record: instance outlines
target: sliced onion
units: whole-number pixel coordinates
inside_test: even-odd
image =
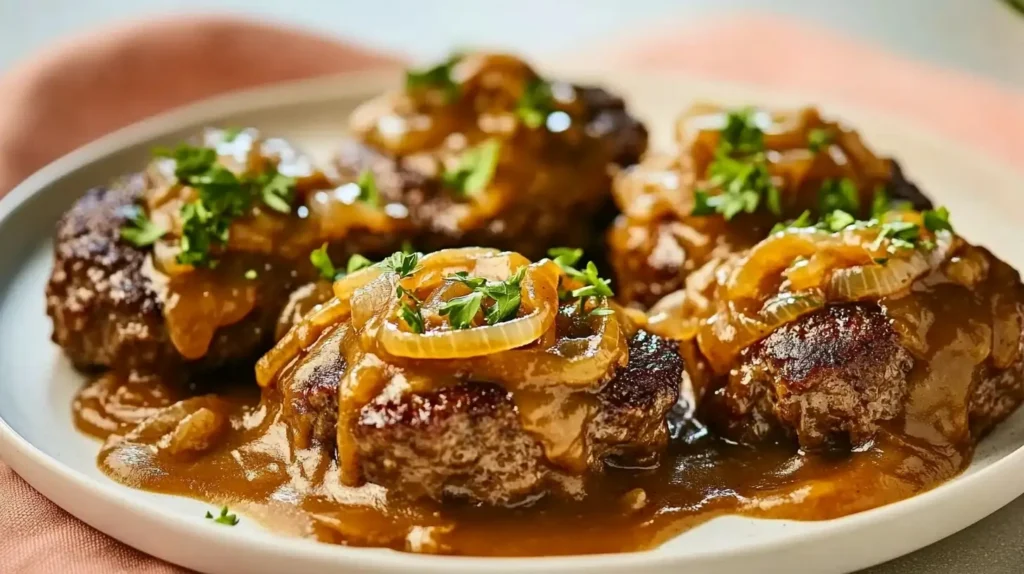
[[[913,250],[908,259],[896,258],[891,259],[884,265],[876,264],[862,265],[833,271],[826,290],[830,299],[851,301],[888,296],[908,289],[914,281],[929,271],[928,259],[917,250]]]
[[[788,267],[796,258],[811,256],[820,248],[821,244],[830,240],[830,234],[816,229],[798,229],[777,233],[753,247],[739,263],[729,278],[727,285],[727,296],[731,299],[755,298],[759,295],[764,279],[768,276],[780,272]]]
[[[582,339],[563,339],[549,348],[512,350],[497,355],[485,357],[471,367],[474,377],[482,380],[499,382],[509,390],[528,389],[539,389],[554,383],[565,387],[578,388],[594,387],[607,381],[617,366],[624,365],[629,358],[622,321],[623,317],[617,313],[597,318],[599,323],[592,336]]]
[[[260,358],[256,365],[256,376],[259,386],[266,387],[272,383],[283,368],[293,360],[301,352],[315,342],[326,329],[345,318],[350,312],[349,301],[334,298],[316,307],[289,330],[272,349]]]
[[[784,293],[777,295],[766,302],[759,313],[760,319],[771,332],[783,325],[793,321],[824,306],[825,300],[821,293],[815,290],[810,292],[802,293]]]
[[[389,353],[402,357],[426,359],[450,359],[475,357],[502,352],[529,344],[540,337],[554,318],[554,314],[550,307],[545,306],[526,316],[491,326],[484,326],[461,330],[428,332],[420,334],[402,331],[393,320],[385,322],[381,335],[381,342]]]
[[[338,299],[347,300],[351,297],[356,290],[381,276],[385,270],[381,266],[377,265],[373,265],[336,280],[333,285],[333,290],[334,294]]]
[[[414,333],[401,330],[392,315],[385,321],[379,340],[386,350],[393,355],[410,358],[456,359],[482,356],[509,350],[526,345],[538,339],[548,330],[555,319],[558,305],[557,284],[557,275],[552,275],[548,266],[543,263],[530,266],[523,281],[523,306],[534,308],[529,314],[503,323],[460,330],[438,331],[422,333]]]

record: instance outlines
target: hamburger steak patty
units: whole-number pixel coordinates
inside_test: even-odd
[[[615,217],[610,192],[612,170],[637,163],[647,147],[648,134],[643,124],[628,113],[622,99],[599,87],[576,87],[586,110],[586,135],[596,143],[582,157],[574,147],[563,142],[550,142],[538,165],[525,164],[533,175],[533,181],[517,190],[517,196],[496,214],[468,226],[460,224],[457,217],[466,203],[448,191],[433,159],[423,154],[393,155],[357,138],[343,141],[335,158],[336,167],[343,176],[354,178],[366,171],[372,172],[381,197],[390,202],[400,202],[406,208],[414,232],[407,238],[416,249],[425,252],[457,246],[481,246],[516,251],[532,259],[543,257],[549,248],[566,245],[596,248],[603,228]]]
[[[539,441],[523,430],[512,394],[496,384],[469,382],[430,392],[379,397],[364,407],[352,431],[356,437],[364,478],[411,497],[464,498],[489,504],[513,504],[531,500],[549,492],[571,495],[581,495],[579,480],[549,465]],[[599,406],[584,432],[591,446],[590,467],[598,470],[606,460],[619,460],[634,465],[651,464],[667,442],[666,414],[677,399],[683,368],[675,343],[641,330],[629,341],[629,361],[597,396]],[[283,387],[284,415],[297,440],[333,444],[337,411],[337,385],[344,368],[335,331],[321,339]]]
[[[187,361],[178,353],[170,339],[163,317],[164,301],[159,289],[145,270],[149,252],[119,240],[120,231],[141,199],[145,184],[143,174],[122,178],[110,186],[91,189],[59,220],[54,247],[55,262],[46,290],[47,312],[54,324],[52,340],[62,347],[77,368],[115,367],[127,371],[138,368],[163,371],[181,366],[199,369],[214,368],[234,361],[254,358],[271,344],[275,325],[282,305],[294,285],[291,272],[260,273],[259,298],[253,310],[241,321],[218,330],[205,356],[197,361]]]
[[[702,406],[703,414],[737,440],[754,441],[782,434],[795,436],[803,449],[823,448],[836,440],[856,446],[865,444],[873,438],[880,422],[901,416],[908,401],[908,376],[916,363],[910,352],[900,344],[899,338],[881,308],[874,304],[860,303],[826,307],[779,328],[760,342],[745,351],[741,366],[732,373],[724,387],[717,390]],[[1010,368],[999,370],[985,364],[970,397],[968,411],[972,438],[976,441],[1017,407],[1024,397],[1020,382],[1024,376],[1024,359],[1019,355]]]

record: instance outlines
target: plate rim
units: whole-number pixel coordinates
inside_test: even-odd
[[[308,558],[359,568],[376,568],[399,572],[411,566],[425,572],[477,571],[483,567],[492,571],[513,572],[541,567],[566,572],[612,572],[626,566],[650,568],[689,565],[699,568],[723,559],[756,560],[767,555],[792,551],[796,547],[856,536],[880,520],[891,522],[915,517],[931,508],[953,508],[956,497],[965,498],[962,491],[983,492],[1006,477],[1024,472],[1024,445],[970,475],[960,476],[933,489],[899,502],[822,523],[819,529],[781,540],[752,541],[736,549],[693,550],[683,554],[662,554],[647,552],[523,558],[495,558],[436,556],[338,546],[275,535],[261,537],[262,551],[281,557]],[[397,81],[398,73],[393,70],[372,70],[283,83],[226,93],[173,109],[112,132],[57,159],[24,180],[0,200],[0,225],[4,225],[27,201],[53,183],[94,162],[119,151],[170,132],[183,123],[214,121],[221,116],[372,94]],[[111,506],[122,508],[140,520],[154,521],[185,538],[195,530],[195,521],[143,500],[128,500],[119,495],[120,484],[95,480],[45,454],[0,418],[0,457],[48,499],[56,499],[54,481],[81,490]],[[675,74],[627,72],[575,66],[564,71],[569,75],[618,82],[637,77],[720,92],[756,94],[758,100],[807,100],[797,94],[745,84],[711,81]],[[964,156],[965,162],[1024,184],[1024,179],[1010,166],[930,130],[869,110],[845,104],[844,109],[858,110],[856,114],[907,127],[906,133],[941,142],[941,146]],[[1024,494],[1024,482],[1018,487],[1001,490],[1002,496],[989,496],[983,505],[974,500],[964,510],[971,520],[956,529],[965,528]],[[238,551],[252,552],[252,534],[223,529],[202,529],[201,538]],[[198,567],[110,533],[64,505],[58,504],[72,515],[127,544],[158,557],[193,568]],[[917,536],[921,539],[901,547],[886,560],[910,552],[938,539]],[[880,562],[876,559],[859,567]]]

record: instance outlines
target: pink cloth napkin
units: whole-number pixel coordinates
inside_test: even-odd
[[[299,31],[228,17],[193,17],[129,23],[58,44],[0,78],[0,192],[4,192],[48,162],[86,142],[162,110],[222,92],[272,82],[396,64],[398,59]],[[789,20],[760,16],[704,21],[698,27],[666,26],[617,42],[603,42],[608,48],[587,50],[588,60],[639,69],[675,71],[708,78],[751,83],[794,91],[804,90],[898,115],[1008,161],[1024,171],[1024,95],[973,76],[909,61],[820,29]],[[88,527],[43,498],[0,461],[0,572],[37,573],[183,572],[178,568],[140,553]]]

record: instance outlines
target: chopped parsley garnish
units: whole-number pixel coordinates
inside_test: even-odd
[[[369,170],[364,170],[359,176],[357,183],[359,190],[358,200],[366,203],[372,206],[376,207],[380,205],[380,195],[375,180],[373,172]]]
[[[796,219],[785,222],[780,222],[775,224],[771,230],[771,234],[790,228],[803,228],[815,226],[815,222],[812,220],[810,210],[805,210]]]
[[[454,329],[462,329],[472,327],[472,322],[485,300],[491,303],[484,311],[484,319],[489,326],[514,318],[518,312],[521,301],[521,284],[527,268],[522,267],[505,281],[489,281],[483,278],[473,277],[464,272],[459,272],[447,278],[461,283],[472,290],[470,294],[454,298],[445,303],[439,313],[449,316],[449,322]]]
[[[133,214],[126,225],[122,226],[120,230],[120,237],[137,247],[146,247],[153,244],[167,233],[167,230],[151,221],[146,215],[141,208],[136,208]]]
[[[373,262],[360,254],[352,254],[347,263],[345,273],[347,274],[351,274],[366,268],[372,266]]]
[[[227,143],[233,142],[244,129],[244,128],[236,126],[232,126],[230,127],[226,127],[222,129],[222,140]]]
[[[908,211],[914,208],[909,201],[903,200],[895,200],[891,199],[885,187],[881,185],[876,187],[872,203],[872,216],[877,219],[881,219],[887,212],[894,211]]]
[[[320,248],[313,250],[310,254],[310,261],[319,272],[322,278],[331,282],[337,277],[338,271],[333,264],[327,250],[328,244],[325,242]]]
[[[478,193],[486,188],[493,178],[497,167],[501,145],[498,139],[489,139],[464,151],[458,161],[457,165],[454,169],[443,171],[442,178],[444,185],[454,191],[459,197],[466,197]]]
[[[254,269],[250,269],[245,272],[244,277],[249,280],[255,280],[258,276],[258,272]]]
[[[398,315],[414,333],[422,333],[426,330],[420,307],[421,301],[412,293],[403,288],[400,283],[396,285],[395,294],[399,301]],[[386,269],[397,274],[399,279],[409,277],[418,270],[420,254],[412,253],[396,252],[380,263]]]
[[[313,250],[310,254],[310,261],[319,272],[321,277],[326,280],[331,281],[373,265],[372,262],[360,254],[355,254],[350,257],[344,270],[338,268],[333,264],[327,251],[328,244],[325,242],[320,248]]]
[[[227,506],[222,507],[218,516],[214,516],[211,512],[207,511],[205,515],[205,519],[209,519],[219,524],[230,526],[237,525],[240,521],[236,514],[229,514],[229,510]]]
[[[916,243],[920,238],[920,228],[916,223],[905,221],[893,221],[881,224],[879,233],[875,240],[871,245],[871,249],[879,249],[885,239],[889,239],[890,250],[914,248]]]
[[[419,70],[407,70],[405,84],[407,92],[424,89],[436,89],[444,93],[447,102],[451,102],[458,98],[459,92],[459,87],[452,77],[452,71],[454,67],[461,59],[461,55],[453,55],[443,62],[432,67]]]
[[[425,333],[425,324],[418,303],[411,305],[402,299],[398,312],[399,316],[407,325],[412,332],[420,334]]]
[[[756,122],[756,110],[750,106],[727,112],[726,123],[720,133],[720,148],[724,147],[727,154],[751,154],[762,151],[764,147],[763,139],[764,135],[763,131]]]
[[[941,206],[934,210],[927,210],[922,213],[924,226],[930,231],[934,233],[943,230],[952,232],[953,229],[949,221],[949,212],[946,207]]]
[[[413,253],[397,252],[386,258],[382,263],[384,268],[397,274],[400,278],[405,278],[413,274],[419,268],[419,253]]]
[[[575,267],[582,255],[582,250],[567,248],[553,248],[548,251],[554,262],[571,278],[584,285],[569,292],[560,292],[560,299],[578,298],[581,312],[584,308],[588,297],[608,298],[614,296],[609,280],[600,277],[596,265],[591,261],[581,270]],[[590,314],[595,315],[608,314],[603,312],[597,313],[595,308]]]
[[[516,113],[525,125],[534,130],[544,124],[547,117],[554,109],[554,101],[550,84],[542,79],[537,78],[527,82],[522,95],[516,104]]]
[[[708,166],[707,174],[709,187],[719,189],[720,193],[713,195],[706,190],[696,190],[692,215],[699,216],[720,214],[728,221],[740,213],[754,213],[762,203],[773,214],[782,215],[781,192],[773,183],[764,152],[763,132],[755,120],[755,111],[749,107],[728,113],[725,126],[720,133],[720,140],[713,160]]]
[[[483,297],[483,293],[479,291],[474,291],[466,295],[450,299],[441,307],[439,313],[443,316],[448,316],[450,325],[454,329],[466,329],[471,327],[474,319],[481,307]]]
[[[282,213],[290,213],[294,199],[295,179],[278,173],[276,169],[272,168],[253,179],[258,190],[263,203],[275,211]]]
[[[255,198],[259,198],[271,209],[285,213],[291,212],[295,180],[278,173],[274,167],[254,176],[246,174],[239,176],[219,163],[214,148],[180,145],[172,150],[155,150],[155,155],[175,160],[175,175],[179,184],[190,186],[196,191],[198,198],[182,206],[180,213],[182,230],[178,263],[211,268],[217,264],[211,252],[212,248],[228,243],[230,223],[250,209]]]
[[[818,196],[818,208],[820,213],[828,213],[835,210],[840,210],[850,213],[860,213],[860,197],[856,184],[850,179],[845,177],[840,179],[828,178],[822,184]]]
[[[825,215],[822,220],[822,223],[825,228],[833,233],[841,231],[856,222],[856,218],[848,212],[837,209]]]
[[[813,153],[817,153],[832,143],[832,135],[827,129],[819,128],[813,128],[808,133],[808,139],[807,143],[809,151]]]

